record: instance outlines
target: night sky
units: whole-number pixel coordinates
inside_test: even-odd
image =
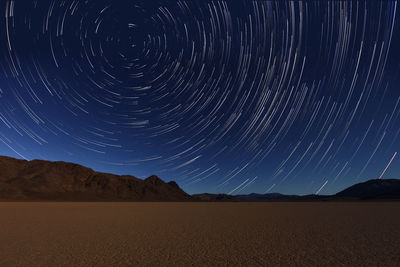
[[[174,180],[188,193],[221,192],[234,194],[276,192],[302,194],[317,193],[330,194],[356,183],[371,179],[400,177],[400,135],[400,17],[397,1],[227,1],[29,0],[2,0],[0,7],[0,154],[18,158],[73,162],[90,167],[98,171],[133,175],[143,179],[154,173],[166,181]]]

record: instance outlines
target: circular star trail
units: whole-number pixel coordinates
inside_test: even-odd
[[[400,116],[399,63],[399,33],[397,1],[362,2],[336,1],[115,1],[108,0],[21,1],[6,0],[1,6],[0,105],[0,148],[3,154],[30,159],[35,158],[72,161],[103,171],[126,173],[144,177],[154,173],[167,180],[173,179],[190,192],[208,191],[229,193],[278,191],[299,193],[332,192],[354,182],[378,177],[390,161],[387,175],[400,175],[400,170],[393,155],[399,150]]]

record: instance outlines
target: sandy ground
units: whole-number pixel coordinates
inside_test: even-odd
[[[0,206],[0,266],[290,266],[400,266],[400,202],[362,203],[8,203],[2,202]]]

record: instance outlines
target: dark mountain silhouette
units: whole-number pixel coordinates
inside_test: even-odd
[[[193,195],[193,199],[201,201],[225,201],[238,202],[242,201],[257,202],[272,201],[270,202],[277,201],[304,201],[323,200],[327,200],[331,198],[331,196],[309,195],[302,196],[296,195],[286,195],[277,193],[263,194],[258,194],[254,193],[246,195],[237,195],[215,194],[209,194],[205,193],[203,194],[197,194]]]
[[[306,195],[302,196],[294,195],[285,195],[277,193],[261,194],[235,195],[235,196],[218,194],[204,194],[192,195],[196,199],[206,201],[331,201],[354,200],[381,199],[400,199],[400,179],[378,179],[376,180],[372,180],[354,185],[334,195]]]
[[[294,195],[285,195],[278,193],[261,194],[251,193],[253,194],[243,195],[237,195],[235,196],[241,199],[256,200],[262,201],[275,200],[286,200],[291,199],[289,200],[300,198],[300,196]]]
[[[400,179],[375,179],[377,180],[372,180],[354,185],[336,194],[335,197],[345,198],[368,199],[400,199]]]
[[[53,162],[38,160],[28,161],[15,159],[7,157],[0,157],[0,200],[34,200],[87,201],[181,201],[190,200],[192,197],[179,188],[175,182],[166,183],[156,176],[151,176],[144,180],[128,175],[121,176],[97,172],[85,167],[76,164],[61,162]]]
[[[388,179],[372,180],[354,185],[334,195],[329,196],[311,195],[302,196],[292,195],[284,195],[279,193],[239,195],[215,194],[198,194],[191,196],[186,193],[173,181],[167,183],[154,175],[142,180],[133,176],[125,175],[121,176],[98,172],[76,164],[63,162],[54,162],[38,160],[29,161],[0,156],[0,200],[10,201],[17,200],[81,201],[229,201],[233,202],[242,201],[325,201],[348,200],[381,199],[400,199],[400,179]]]
[[[214,194],[204,193],[202,194],[197,194],[193,195],[193,197],[195,200],[204,201],[215,201],[228,202],[241,201],[241,199],[235,196],[226,194]]]

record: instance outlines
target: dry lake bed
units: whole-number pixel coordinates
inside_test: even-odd
[[[400,266],[400,202],[273,203],[66,203],[22,203],[0,202],[0,266],[280,266]]]

